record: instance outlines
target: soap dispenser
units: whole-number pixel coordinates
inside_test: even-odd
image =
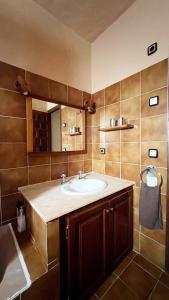
[[[23,202],[22,204],[19,200],[18,202],[17,207],[17,228],[18,232],[22,232],[26,230],[26,221],[24,211],[24,207]]]

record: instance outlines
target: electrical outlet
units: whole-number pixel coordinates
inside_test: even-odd
[[[158,150],[156,149],[149,149],[148,152],[148,156],[151,158],[157,158],[158,156]]]
[[[106,153],[106,149],[104,148],[100,148],[100,154],[104,155]]]
[[[147,48],[147,52],[148,56],[152,55],[153,54],[157,51],[157,42],[154,43]]]
[[[149,98],[149,106],[155,106],[159,104],[159,96],[156,96]]]

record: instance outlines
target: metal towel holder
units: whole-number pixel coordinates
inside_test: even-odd
[[[159,186],[162,185],[163,180],[161,175],[156,166],[150,165],[151,166],[147,166],[140,174],[141,182],[142,180],[145,184],[146,183],[143,179],[143,175],[146,173],[150,172],[157,177],[157,181]]]

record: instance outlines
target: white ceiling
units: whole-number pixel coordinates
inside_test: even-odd
[[[92,42],[104,31],[124,13],[136,0],[49,0],[33,0],[49,12],[67,26],[82,37],[90,42]]]

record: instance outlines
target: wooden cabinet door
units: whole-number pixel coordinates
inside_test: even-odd
[[[116,266],[121,259],[129,252],[132,250],[133,244],[133,224],[132,201],[132,191],[123,194],[120,196],[111,200],[110,202],[109,225],[109,230],[108,228],[109,233],[107,233],[107,268],[110,269]]]
[[[88,299],[88,295],[101,283],[105,275],[105,237],[106,219],[107,204],[102,202],[101,204],[93,205],[93,207],[85,208],[81,211],[70,214],[66,219],[67,237],[67,258],[68,280],[68,295],[69,299]]]

